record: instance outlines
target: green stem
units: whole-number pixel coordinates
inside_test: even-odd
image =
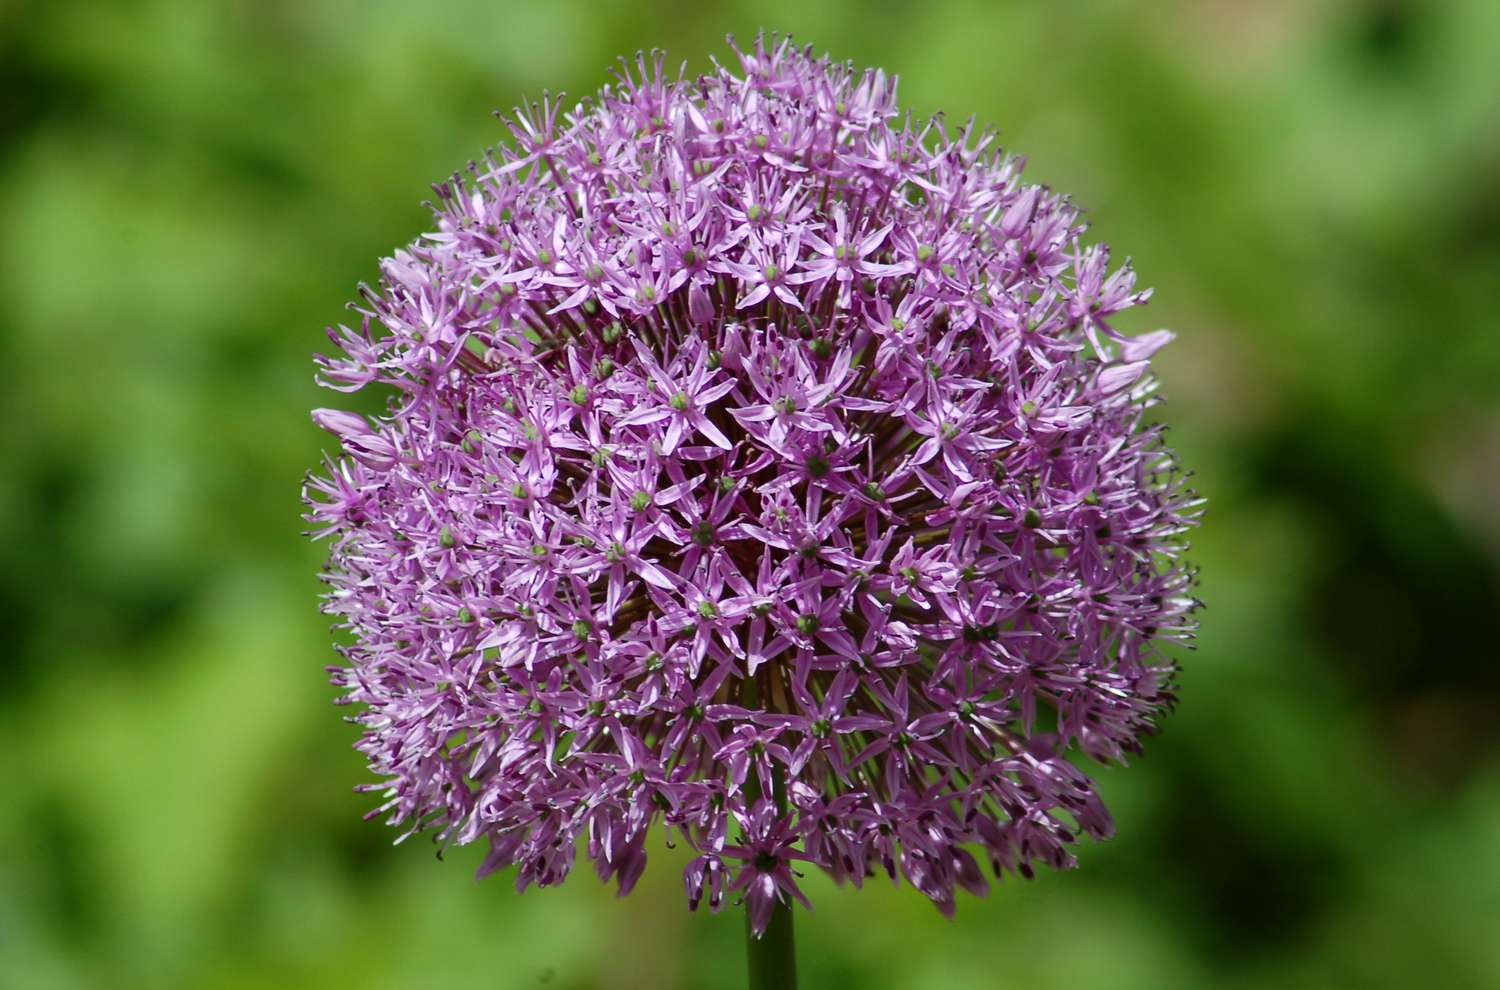
[[[749,990],[796,990],[795,950],[792,908],[790,901],[778,898],[764,933],[758,938],[754,935],[748,905],[745,914],[745,924]],[[745,707],[753,709],[759,707],[760,685],[755,678],[744,681],[742,689]],[[759,776],[752,764],[746,782],[746,794],[749,807],[753,808],[761,796]],[[783,815],[786,807],[783,780],[779,772],[773,776],[773,798]]]
[[[746,909],[746,933],[749,990],[796,990],[795,952],[793,918],[791,905],[784,901],[778,901],[763,935],[757,939],[751,932],[749,911]]]

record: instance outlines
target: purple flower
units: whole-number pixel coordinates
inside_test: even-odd
[[[1089,779],[1068,754],[1123,761],[1173,702],[1170,645],[1192,638],[1194,573],[1182,559],[1200,508],[1150,417],[1157,399],[1148,361],[1172,334],[1123,335],[1111,319],[1149,296],[1101,245],[1085,245],[1078,213],[1065,197],[1020,180],[1020,162],[975,128],[913,122],[898,111],[894,79],[764,39],[696,79],[665,75],[661,55],[643,56],[591,102],[570,107],[551,97],[516,112],[512,144],[436,187],[435,229],[383,262],[379,285],[361,290],[357,326],[329,330],[338,353],[318,358],[320,383],[340,392],[388,385],[395,397],[378,420],[331,409],[312,414],[343,449],[303,488],[314,535],[331,540],[324,608],[349,635],[333,678],[357,713],[383,816],[409,833],[432,828],[442,843],[487,842],[481,875],[515,864],[517,886],[563,881],[582,838],[598,875],[628,892],[643,872],[653,825],[697,852],[684,878],[691,906],[740,893],[758,930],[776,904],[804,899],[790,865],[800,861],[857,884],[878,872],[904,879],[948,912],[958,889],[985,891],[979,864],[1029,877],[1036,862],[1070,867],[1078,835],[1106,838],[1114,828]]]
[[[388,469],[393,465],[395,458],[395,448],[390,442],[373,431],[364,417],[350,412],[328,409],[314,409],[311,417],[318,426],[338,437],[347,453],[360,463],[375,470]]]
[[[811,905],[798,886],[791,865],[793,861],[807,859],[806,854],[794,847],[800,836],[791,826],[787,817],[779,817],[771,801],[761,800],[755,804],[745,823],[745,837],[741,845],[723,847],[722,855],[743,861],[739,872],[727,890],[741,891],[749,911],[753,931],[763,932],[777,902],[790,902],[793,898],[811,910]]]
[[[836,306],[847,309],[851,300],[853,281],[858,277],[887,277],[904,273],[909,267],[903,264],[880,264],[866,259],[879,247],[894,226],[893,221],[853,243],[849,236],[847,211],[843,203],[835,203],[832,209],[834,232],[830,241],[809,230],[803,236],[815,253],[815,257],[807,262],[801,271],[788,277],[789,281],[805,284],[810,294],[818,295],[830,279],[839,282]]]

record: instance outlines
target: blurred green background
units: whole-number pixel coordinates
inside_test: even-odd
[[[741,914],[688,914],[680,889],[681,852],[659,848],[637,894],[619,902],[582,867],[562,889],[516,895],[505,878],[474,883],[475,849],[437,859],[424,841],[398,847],[350,787],[367,779],[321,668],[332,659],[315,576],[323,551],[300,538],[298,483],[325,443],[306,411],[337,398],[314,388],[310,356],[377,259],[425,228],[428,186],[500,136],[490,111],[546,88],[582,95],[603,83],[614,56],[657,45],[701,70],[725,33],[777,26],[838,56],[899,73],[907,106],[992,122],[1039,179],[1071,192],[1159,294],[1126,328],[1180,331],[1160,361],[1174,441],[1212,504],[1196,548],[1204,574],[1201,649],[1185,658],[1181,709],[1134,767],[1101,773],[1121,835],[1083,850],[1081,871],[1002,886],[946,922],[917,893],[878,882],[859,893],[809,878],[815,909],[797,922],[807,987],[1500,987],[1500,513],[1500,68],[1500,5],[1491,0],[1139,3],[848,2],[596,3],[0,0],[0,545],[1,662],[0,988],[738,987],[743,979]]]

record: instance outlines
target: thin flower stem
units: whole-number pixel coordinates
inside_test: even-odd
[[[751,926],[749,905],[745,903],[745,961],[750,972],[749,990],[796,990],[796,946],[792,931],[792,900],[778,896],[763,934],[757,939]],[[786,813],[786,787],[779,767],[771,770],[771,795],[779,812]],[[760,775],[752,769],[745,779],[745,798],[751,808],[760,798]],[[758,678],[744,678],[744,703],[750,709],[760,704]]]
[[[752,933],[750,915],[747,908],[745,916],[749,990],[796,990],[794,930],[792,908],[786,901],[778,901],[763,935],[757,939]]]
[[[759,938],[754,933],[748,904],[745,911],[745,927],[749,990],[796,990],[794,924],[790,899],[778,897],[765,931]],[[772,768],[773,798],[780,813],[785,814],[786,806],[785,782],[780,768]],[[746,678],[743,687],[743,699],[746,706],[753,709],[760,705],[760,686],[756,677]],[[747,806],[752,807],[762,796],[759,774],[752,769],[745,782]]]

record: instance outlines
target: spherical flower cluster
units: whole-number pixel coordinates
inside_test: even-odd
[[[1192,573],[1180,557],[1199,506],[1146,414],[1156,401],[1147,361],[1171,334],[1123,335],[1110,318],[1148,297],[1102,245],[1085,245],[1077,210],[1053,191],[1021,181],[1021,160],[996,150],[986,132],[900,116],[894,80],[764,39],[701,77],[667,74],[658,55],[624,64],[617,83],[570,109],[550,98],[515,112],[512,142],[436,187],[435,230],[383,262],[379,287],[363,289],[359,325],[329,331],[341,354],[319,358],[321,383],[347,393],[375,385],[394,389],[384,418],[321,409],[313,416],[344,448],[304,490],[316,535],[332,538],[324,608],[348,634],[334,678],[353,706],[389,820],[447,843],[488,842],[481,874],[518,864],[518,887],[563,881],[580,846],[624,894],[643,872],[653,823],[692,848],[686,895],[715,909],[738,892],[759,931],[778,901],[801,900],[796,863],[857,883],[879,873],[906,880],[949,913],[957,886],[983,894],[986,874],[1071,866],[1077,837],[1110,835],[1111,818],[1069,753],[1120,761],[1172,702],[1166,643],[1192,636]]]

